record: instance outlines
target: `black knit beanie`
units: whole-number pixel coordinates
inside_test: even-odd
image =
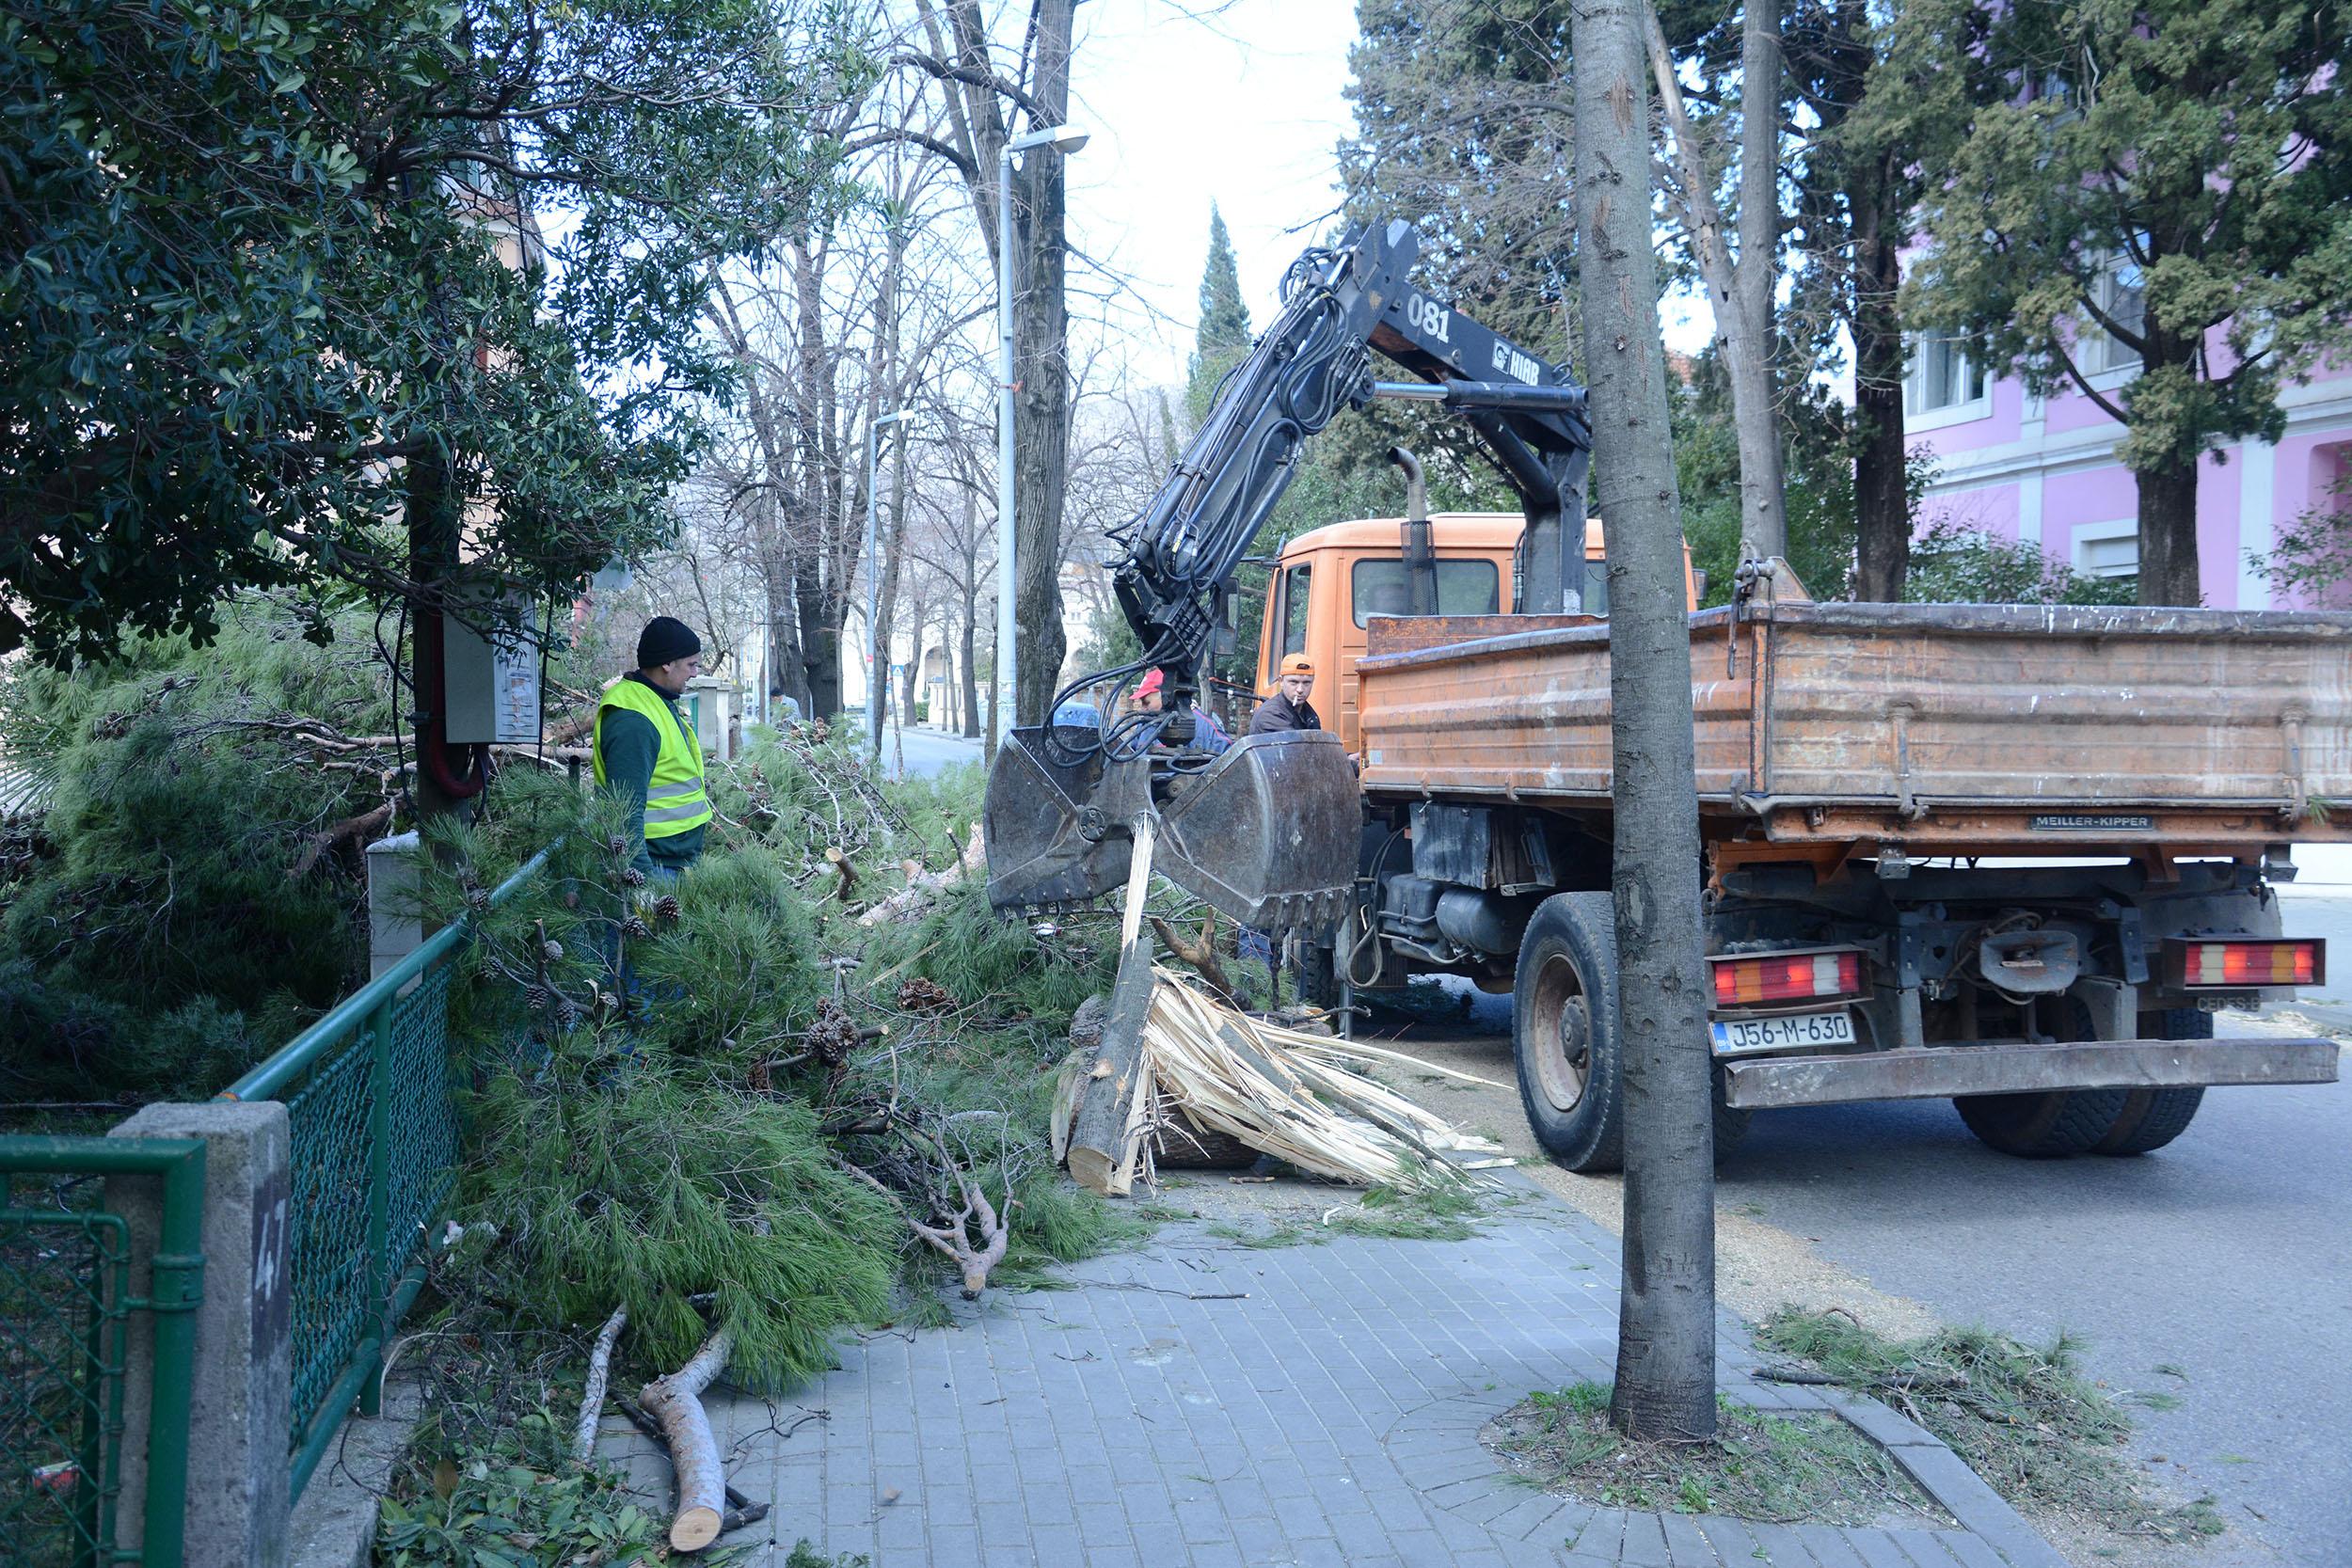
[[[641,669],[657,668],[699,652],[702,646],[694,631],[679,620],[667,616],[657,616],[647,623],[641,635],[637,647],[637,667]]]

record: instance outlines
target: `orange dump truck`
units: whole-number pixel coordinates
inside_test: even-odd
[[[2023,1156],[2145,1153],[2183,1132],[2208,1085],[2333,1082],[2339,1049],[2326,1039],[2214,1038],[2213,1013],[2325,979],[2323,943],[2284,935],[2272,882],[2292,877],[2291,841],[2352,841],[2352,818],[2327,807],[2352,799],[2352,626],[2340,615],[2190,610],[1810,603],[1783,568],[1755,576],[1736,605],[1692,615],[1697,772],[1720,1146],[1761,1108],[1876,1099],[1948,1097],[1986,1144]],[[1438,615],[1404,617],[1397,523],[1343,523],[1291,543],[1270,587],[1258,662],[1263,688],[1290,650],[1316,658],[1318,705],[1358,763],[1364,817],[1361,862],[1341,930],[1327,953],[1329,990],[1375,992],[1428,973],[1454,973],[1515,996],[1515,1052],[1525,1109],[1544,1148],[1575,1169],[1612,1169],[1621,1158],[1613,916],[1609,629],[1604,615],[1510,616],[1518,516],[1434,516]]]

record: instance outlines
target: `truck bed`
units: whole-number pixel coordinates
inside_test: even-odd
[[[1708,610],[1690,618],[1697,786],[1708,837],[1798,844],[1874,840],[1931,852],[2083,853],[2093,847],[2246,853],[2286,839],[2352,841],[2352,617],[2328,613],[2163,609],[1784,602]],[[1480,799],[1606,810],[1611,784],[1609,626],[1586,617],[1374,619],[1359,670],[1362,785],[1373,797]]]

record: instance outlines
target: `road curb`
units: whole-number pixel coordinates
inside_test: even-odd
[[[1877,1401],[1838,1389],[1823,1388],[1824,1402],[1886,1453],[1965,1530],[1982,1541],[2013,1568],[2070,1568],[2064,1558],[1947,1446],[1923,1428]]]

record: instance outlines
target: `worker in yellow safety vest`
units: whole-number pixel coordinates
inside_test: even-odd
[[[696,733],[675,705],[689,682],[701,671],[701,644],[694,631],[672,616],[657,616],[647,624],[638,642],[637,668],[608,686],[599,701],[595,721],[593,765],[596,784],[630,807],[629,836],[636,846],[632,865],[650,880],[671,881],[698,857],[713,811],[706,790],[703,753]]]

